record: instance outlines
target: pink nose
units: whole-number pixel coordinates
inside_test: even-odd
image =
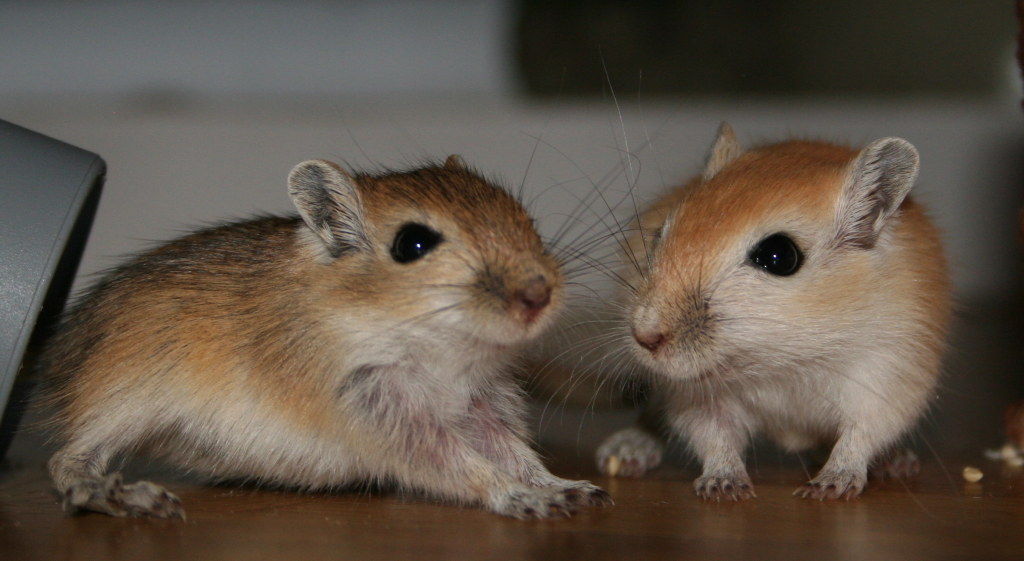
[[[514,303],[527,322],[531,322],[550,302],[552,289],[547,280],[543,275],[537,275],[526,282],[524,287],[514,292]]]
[[[635,329],[633,331],[633,335],[638,344],[650,351],[654,352],[664,344],[665,338],[663,334],[659,331],[639,331]]]

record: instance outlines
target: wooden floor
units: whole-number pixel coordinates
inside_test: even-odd
[[[667,468],[644,480],[595,480],[609,491],[617,504],[583,513],[566,520],[525,522],[505,519],[480,511],[377,495],[329,495],[172,485],[187,507],[186,522],[143,519],[116,519],[96,514],[64,516],[37,459],[27,464],[15,457],[14,467],[4,470],[0,486],[0,558],[10,561],[29,559],[462,559],[485,558],[516,559],[640,559],[663,558],[723,559],[1024,559],[1024,473],[1001,473],[995,464],[980,464],[987,476],[978,484],[967,484],[955,473],[949,479],[937,462],[925,462],[923,476],[907,485],[896,482],[873,485],[859,500],[823,503],[796,499],[790,494],[805,478],[799,469],[761,469],[756,475],[758,499],[741,503],[706,503],[694,497],[690,483],[693,474]]]
[[[1013,320],[1010,331],[968,314],[957,338],[960,355],[954,354],[942,404],[924,424],[921,443],[922,475],[913,481],[872,483],[860,500],[820,503],[793,498],[790,493],[807,478],[803,464],[813,471],[813,460],[760,450],[749,461],[758,496],[755,501],[722,504],[698,500],[691,489],[696,470],[682,456],[643,480],[611,480],[595,476],[590,457],[601,436],[627,421],[630,413],[607,411],[585,414],[570,407],[541,419],[541,442],[557,475],[589,478],[609,491],[616,505],[587,511],[567,520],[525,522],[501,518],[479,510],[442,505],[385,494],[312,494],[196,485],[159,469],[142,475],[162,481],[184,501],[188,521],[116,519],[96,514],[65,516],[44,472],[49,452],[40,435],[22,431],[0,469],[0,560],[45,559],[459,559],[785,559],[1024,559],[1024,475],[982,458],[983,449],[1001,444],[1000,421],[1002,403],[1020,397],[1020,321]],[[965,483],[959,471],[970,463],[986,474],[978,484]]]

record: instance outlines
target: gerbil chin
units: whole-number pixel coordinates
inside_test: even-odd
[[[756,496],[743,460],[751,436],[764,434],[793,452],[822,444],[833,444],[830,457],[817,476],[796,491],[799,496],[817,499],[853,498],[861,494],[873,461],[892,475],[904,475],[917,469],[913,455],[889,455],[926,409],[937,382],[950,314],[950,288],[939,233],[908,194],[918,175],[919,159],[914,146],[899,138],[883,138],[859,150],[818,142],[788,141],[743,151],[727,125],[723,125],[702,175],[655,202],[643,214],[628,247],[637,256],[622,274],[631,289],[624,297],[630,350],[652,375],[656,389],[647,415],[673,436],[682,437],[702,463],[703,473],[695,482],[696,494],[705,498],[738,500]],[[636,476],[660,463],[662,444],[653,434],[638,426],[614,434],[598,449],[598,464],[606,473],[624,465]]]
[[[440,500],[479,506],[502,515],[523,518],[563,517],[579,507],[609,503],[608,495],[588,482],[559,479],[547,470],[527,442],[523,396],[507,370],[519,346],[538,335],[562,300],[562,274],[518,202],[452,157],[445,164],[402,172],[351,175],[327,161],[306,161],[292,170],[287,187],[300,216],[260,218],[203,229],[141,254],[109,272],[82,295],[45,351],[43,366],[48,385],[43,399],[58,410],[53,424],[63,445],[48,465],[66,509],[98,511],[117,516],[185,517],[177,497],[147,481],[128,484],[107,469],[112,460],[146,453],[215,480],[243,480],[298,489],[326,490],[379,481]]]

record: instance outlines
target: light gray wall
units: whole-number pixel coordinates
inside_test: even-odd
[[[920,149],[923,167],[916,191],[945,232],[958,290],[968,298],[1004,295],[1017,289],[1019,255],[1015,246],[1017,210],[1022,202],[1024,131],[1017,108],[965,103],[903,104],[865,106],[837,104],[656,104],[617,112],[613,105],[529,106],[464,98],[459,101],[427,101],[365,105],[365,101],[308,103],[299,108],[276,104],[203,108],[168,115],[120,110],[45,111],[38,106],[0,106],[2,117],[101,154],[109,165],[107,186],[81,272],[86,274],[116,263],[118,256],[145,247],[148,241],[170,238],[189,226],[264,211],[290,211],[283,183],[290,167],[303,159],[323,157],[361,168],[410,166],[422,160],[460,152],[469,163],[515,187],[525,182],[524,195],[550,236],[576,205],[600,184],[611,202],[621,201],[633,184],[641,202],[698,170],[720,120],[729,120],[745,144],[794,135],[861,144],[882,136],[903,136]],[[605,204],[596,200],[595,210],[578,216],[592,225]],[[599,233],[615,225],[594,225]],[[611,173],[612,183],[599,183]],[[628,216],[628,203],[619,210]]]
[[[102,154],[110,166],[107,187],[81,271],[86,275],[115,263],[120,256],[200,223],[264,211],[288,211],[283,182],[291,166],[304,158],[325,157],[360,167],[403,166],[457,152],[481,169],[517,185],[525,180],[527,199],[544,192],[533,208],[550,234],[605,173],[618,174],[612,187],[621,196],[631,175],[641,200],[697,171],[720,120],[729,120],[745,143],[798,135],[860,144],[882,136],[901,135],[917,145],[923,155],[919,194],[945,231],[958,290],[966,298],[998,297],[1020,287],[1015,222],[1024,189],[1024,127],[1016,97],[945,101],[757,100],[722,102],[620,99],[621,113],[612,99],[566,104],[527,104],[516,99],[508,65],[510,2],[503,0],[288,2],[68,2],[0,2],[0,117]]]
[[[79,2],[64,0],[35,0],[31,2],[0,2],[0,97],[60,93],[107,95],[155,92],[202,95],[251,93],[268,94],[350,94],[450,92],[498,93],[509,90],[507,0],[448,0],[440,3],[411,0],[188,1],[114,0]]]

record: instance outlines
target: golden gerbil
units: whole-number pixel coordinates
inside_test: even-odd
[[[723,125],[703,174],[654,203],[641,217],[642,229],[628,242],[638,265],[625,272],[632,288],[626,302],[629,345],[642,364],[655,373],[657,389],[651,408],[673,435],[682,437],[702,463],[704,472],[695,482],[696,493],[704,498],[747,499],[755,494],[742,457],[752,436],[763,433],[791,451],[825,443],[835,443],[827,464],[795,494],[814,499],[858,497],[865,484],[869,463],[883,455],[915,424],[934,394],[950,316],[950,286],[939,235],[920,207],[907,196],[917,177],[920,158],[912,145],[898,137],[876,140],[860,151],[830,144],[792,140],[743,151],[727,125]],[[598,451],[598,464],[607,471],[609,458],[625,475],[636,475],[660,462],[662,445],[647,431],[637,426],[612,435]]]
[[[590,483],[553,477],[527,443],[522,395],[506,369],[520,345],[538,334],[548,323],[562,296],[562,275],[518,201],[451,157],[444,165],[378,175],[350,175],[327,161],[304,161],[291,172],[287,185],[300,217],[262,217],[198,231],[141,254],[109,272],[83,294],[46,350],[43,367],[48,381],[44,401],[57,407],[56,428],[63,445],[48,465],[66,508],[92,510],[120,516],[184,517],[179,499],[151,482],[122,483],[120,475],[107,473],[112,458],[147,453],[218,480],[246,480],[316,491],[378,481],[455,503],[480,505],[493,512],[520,519],[567,515],[578,507],[609,502],[608,495]]]

